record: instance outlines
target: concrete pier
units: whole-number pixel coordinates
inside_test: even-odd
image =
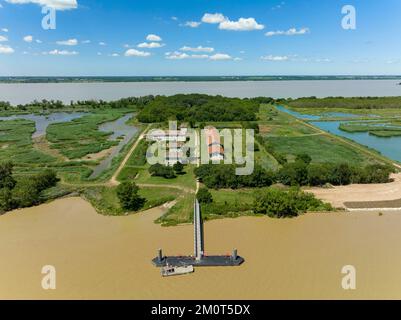
[[[197,199],[194,203],[194,256],[163,256],[162,250],[159,249],[157,257],[152,260],[153,264],[158,267],[163,267],[168,265],[173,266],[180,266],[191,265],[199,267],[204,267],[211,266],[209,267],[226,266],[240,266],[245,260],[238,255],[237,249],[234,249],[231,256],[206,256],[204,253],[204,235],[203,224],[200,205]]]

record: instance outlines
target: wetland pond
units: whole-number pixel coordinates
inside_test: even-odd
[[[0,117],[0,121],[7,121],[21,119],[33,121],[35,122],[36,130],[33,134],[31,138],[36,138],[45,135],[48,126],[55,123],[60,123],[69,122],[73,120],[78,119],[82,117],[88,113],[78,112],[69,113],[65,112],[59,112],[55,113],[41,115],[34,114],[14,115],[6,117]]]
[[[110,167],[114,158],[119,154],[126,144],[128,144],[131,140],[138,132],[138,128],[133,126],[128,125],[127,123],[133,116],[133,114],[128,114],[114,121],[107,122],[99,126],[99,130],[103,132],[112,132],[111,137],[110,135],[109,140],[119,140],[119,144],[111,150],[110,154],[106,158],[101,161],[99,165],[95,167],[92,174],[89,179],[97,178],[102,172]]]
[[[369,134],[369,132],[347,132],[340,129],[341,124],[349,123],[349,121],[318,121],[324,117],[325,119],[330,118],[346,117],[347,118],[357,118],[359,115],[344,113],[339,113],[335,112],[331,113],[327,113],[320,116],[304,114],[288,109],[282,106],[277,106],[278,110],[289,114],[299,119],[305,120],[309,120],[311,124],[323,130],[332,134],[347,138],[367,147],[374,149],[383,155],[395,161],[401,162],[401,136],[385,137],[380,137]]]
[[[95,168],[90,178],[96,178],[105,170],[109,168],[113,160],[120,152],[127,143],[129,143],[138,131],[137,127],[127,125],[126,122],[132,118],[134,114],[127,114],[114,121],[107,122],[99,126],[99,131],[110,133],[109,140],[118,140],[119,142],[117,146],[113,148],[106,158],[101,161]],[[15,115],[4,117],[0,117],[0,121],[8,121],[20,119],[29,120],[35,122],[36,129],[31,138],[38,138],[46,135],[46,131],[49,125],[56,123],[60,123],[69,122],[91,114],[88,112],[74,112],[70,113],[64,112],[53,113],[40,115],[41,114],[29,114]]]

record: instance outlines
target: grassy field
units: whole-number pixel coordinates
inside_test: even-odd
[[[259,117],[261,126],[260,139],[262,145],[269,151],[274,150],[274,153],[280,154],[285,157],[288,161],[292,161],[299,154],[305,153],[311,156],[313,162],[318,163],[340,163],[345,162],[360,165],[374,163],[379,161],[373,155],[369,156],[348,143],[343,142],[339,139],[323,132],[312,126],[310,126],[283,112],[279,111],[272,106],[265,106],[261,108]]]
[[[101,186],[97,187],[89,187],[84,189],[83,194],[84,198],[88,200],[95,208],[100,213],[106,215],[125,215],[135,212],[127,212],[121,208],[116,192],[116,187],[106,187]],[[140,211],[148,210],[148,209],[159,206],[167,202],[173,201],[175,199],[179,196],[179,190],[168,188],[141,188],[139,193],[146,201],[143,207]]]
[[[157,177],[151,176],[148,170],[148,165],[143,169],[139,171],[137,179],[134,181],[139,184],[144,184],[159,185],[168,186],[170,185],[189,190],[196,190],[196,179],[194,173],[193,174],[194,166],[192,165],[186,165],[184,171],[185,173],[181,175],[177,175],[177,177],[172,179],[166,179],[162,177]]]
[[[33,142],[31,137],[35,130],[35,123],[27,120],[14,120],[10,121],[0,121],[0,161],[12,161],[15,165],[24,167],[27,166],[34,167],[43,166],[55,162],[56,158],[42,152],[34,148]]]

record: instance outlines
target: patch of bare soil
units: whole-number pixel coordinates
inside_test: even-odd
[[[318,198],[330,203],[337,208],[347,208],[347,204],[357,202],[359,206],[363,202],[377,202],[388,201],[394,201],[400,199],[401,195],[401,173],[391,175],[393,182],[382,184],[355,184],[347,186],[337,186],[329,189],[321,188],[313,188],[305,190],[312,193]]]

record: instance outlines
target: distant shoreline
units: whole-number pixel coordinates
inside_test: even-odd
[[[241,81],[308,81],[315,80],[319,81],[326,80],[401,80],[401,75],[387,76],[380,75],[374,76],[366,76],[357,75],[353,76],[142,76],[112,76],[98,77],[94,76],[74,77],[10,77],[0,77],[0,83],[10,83],[14,84],[23,83],[104,83],[155,82],[189,82],[234,81],[232,82]]]

